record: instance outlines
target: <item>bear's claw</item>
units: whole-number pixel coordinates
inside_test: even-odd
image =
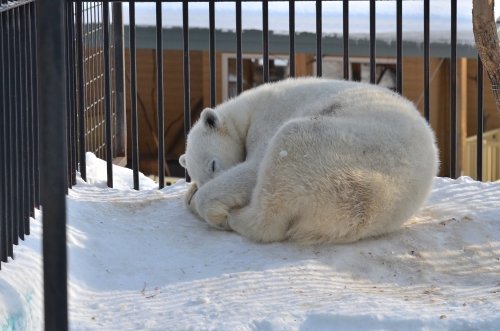
[[[198,216],[199,216],[198,211],[197,213],[196,206],[192,203],[195,195],[198,190],[198,187],[196,183],[194,182],[193,182],[186,193],[185,199],[185,203],[188,209],[194,214]]]

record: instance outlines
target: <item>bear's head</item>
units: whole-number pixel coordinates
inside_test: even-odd
[[[193,125],[187,138],[186,153],[180,156],[179,162],[187,171],[192,180],[199,186],[201,186],[219,174],[244,160],[244,147],[241,141],[237,137],[235,131],[224,118],[224,116],[209,108],[205,108],[202,112],[198,121]]]

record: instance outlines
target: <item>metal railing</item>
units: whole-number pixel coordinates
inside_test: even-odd
[[[182,32],[184,111],[184,130],[186,136],[191,124],[190,79],[189,3],[202,2],[208,3],[209,26],[207,46],[209,52],[210,106],[216,106],[216,32],[215,7],[217,2],[235,2],[235,18],[236,88],[237,94],[243,91],[243,54],[242,3],[247,1],[180,1],[154,1],[156,8],[155,34],[156,42],[156,91],[163,91],[164,72],[163,55],[164,47],[163,43],[164,31],[161,14],[163,2],[182,2]],[[451,2],[449,69],[449,91],[450,95],[449,118],[449,177],[456,178],[458,174],[457,109],[457,9],[455,0]],[[118,1],[114,3],[129,2],[129,25],[130,67],[124,70],[129,70],[131,79],[130,83],[131,105],[130,103],[132,169],[134,174],[134,188],[139,190],[138,175],[139,168],[137,98],[137,84],[135,3],[145,1]],[[423,113],[428,122],[431,118],[430,93],[431,78],[430,71],[430,0],[420,0],[424,11],[423,24],[423,63],[424,80],[423,87]],[[165,181],[164,130],[164,93],[157,93],[156,97],[158,178],[160,189]],[[396,1],[396,50],[394,56],[396,60],[396,91],[403,94],[403,33],[402,29],[403,13],[403,1]],[[376,45],[376,0],[369,0],[369,74],[371,83],[376,83],[377,50]],[[264,82],[269,81],[269,1],[252,1],[262,3],[262,56],[263,60],[262,73]],[[343,79],[349,79],[349,62],[350,56],[349,33],[349,3],[354,0],[327,0],[342,3],[343,9]],[[296,50],[295,1],[289,1],[289,50],[290,76],[295,77]],[[321,60],[324,56],[323,43],[324,35],[322,31],[324,16],[322,3],[327,1],[307,1],[315,3],[316,31],[316,41],[315,58]],[[323,76],[323,61],[318,60],[315,65],[316,75]],[[80,172],[85,175],[84,155],[80,155]],[[112,183],[112,168],[108,168],[108,182]],[[74,1],[77,9],[88,1]],[[77,37],[76,43],[84,44],[85,42],[81,37]],[[109,161],[113,159],[111,151],[105,154]],[[82,21],[78,21],[77,15],[77,30]],[[86,149],[80,146],[80,154]],[[482,84],[482,80],[478,80],[478,85]],[[79,127],[81,136],[83,128]],[[104,85],[105,90],[110,83]],[[482,86],[477,87],[482,92]],[[481,179],[480,172],[477,179]],[[103,68],[105,72],[110,69]]]
[[[82,178],[86,181],[86,167],[85,152],[90,151],[103,159],[124,165],[123,161],[116,158],[126,158],[126,130],[125,126],[123,62],[124,55],[123,44],[123,29],[121,9],[121,4],[113,5],[111,16],[109,7],[101,2],[86,1],[68,5],[67,41],[69,46],[67,49],[68,63],[68,86],[72,87],[68,92],[69,109],[68,124],[68,141],[72,147],[67,160],[73,184],[76,180],[75,175],[78,169]],[[112,176],[107,183],[112,187]]]
[[[0,117],[0,268],[2,262],[8,262],[8,257],[14,258],[13,245],[19,245],[19,239],[24,240],[24,236],[30,234],[30,227],[29,218],[34,216],[34,208],[39,206],[38,139],[38,127],[37,96],[36,55],[35,4],[33,0],[24,0],[9,2],[2,0],[0,6],[0,105],[1,109]]]
[[[138,175],[139,167],[137,103],[137,79],[135,3],[144,1],[115,1],[112,35],[110,31],[110,8],[107,1],[100,5],[88,5],[89,1],[43,0],[21,0],[9,2],[1,0],[0,15],[1,37],[0,108],[0,257],[3,262],[13,256],[12,245],[29,232],[29,215],[33,216],[35,206],[43,205],[44,231],[44,282],[45,296],[45,328],[51,330],[67,329],[67,288],[66,271],[65,196],[68,187],[75,183],[77,170],[86,179],[85,153],[96,139],[92,134],[98,130],[104,145],[97,145],[107,162],[108,186],[113,187],[112,163],[119,153],[113,140],[119,130],[114,123],[122,121],[112,107],[119,107],[126,87],[120,81],[124,69],[111,70],[123,56],[123,47],[110,42],[120,39],[120,2],[129,2],[129,23],[130,69],[131,118],[132,164],[135,189],[139,189]],[[184,135],[188,134],[191,124],[190,89],[189,6],[190,2],[207,2],[209,7],[208,46],[210,91],[210,106],[216,106],[216,40],[215,1],[179,1],[182,5],[182,33],[184,116]],[[451,0],[450,84],[450,177],[457,177],[457,82],[456,78],[457,42],[457,1]],[[421,0],[424,11],[423,25],[424,117],[430,120],[430,0]],[[236,66],[237,92],[243,91],[242,1],[235,1]],[[163,91],[163,31],[161,14],[163,1],[156,1],[156,82],[158,91]],[[403,75],[402,0],[397,0],[396,74],[396,91],[403,93]],[[163,93],[157,93],[159,189],[164,186],[164,106]],[[481,61],[478,61],[478,115],[477,164],[478,180],[482,179],[483,86]],[[262,0],[262,33],[263,81],[269,81],[269,1]],[[375,67],[377,62],[376,35],[376,0],[370,0],[369,12],[370,22],[369,45],[370,81],[375,83]],[[323,12],[322,1],[316,1],[316,74],[321,77],[323,71]],[[295,1],[289,1],[289,76],[296,76],[296,54]],[[343,3],[343,78],[349,79],[349,0],[331,0]],[[99,36],[90,32],[94,26],[99,26]],[[103,61],[97,66],[93,61],[98,58]],[[102,117],[97,120],[91,116],[97,113]],[[98,108],[92,108],[92,103],[99,104]],[[44,153],[37,153],[42,146]]]

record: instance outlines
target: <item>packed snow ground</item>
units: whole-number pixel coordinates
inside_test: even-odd
[[[105,162],[88,154],[88,183],[81,181],[70,191],[68,200],[69,298],[71,330],[368,330],[372,329],[403,330],[497,330],[500,323],[500,183],[482,183],[466,178],[456,180],[436,178],[432,195],[424,209],[400,230],[393,234],[352,244],[317,247],[301,247],[292,243],[254,244],[234,233],[215,230],[193,217],[183,206],[184,182],[158,191],[146,177],[141,178],[142,191],[130,190],[132,174],[128,169],[115,167],[115,189],[105,188]],[[0,273],[0,330],[42,330],[43,310],[42,301],[41,218],[32,221],[32,234],[15,249],[16,260],[2,266]]]

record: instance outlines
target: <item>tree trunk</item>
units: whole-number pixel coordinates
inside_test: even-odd
[[[497,32],[494,16],[494,0],[473,0],[473,29],[477,50],[490,79],[493,92],[496,99],[496,109],[500,114],[500,41]]]

